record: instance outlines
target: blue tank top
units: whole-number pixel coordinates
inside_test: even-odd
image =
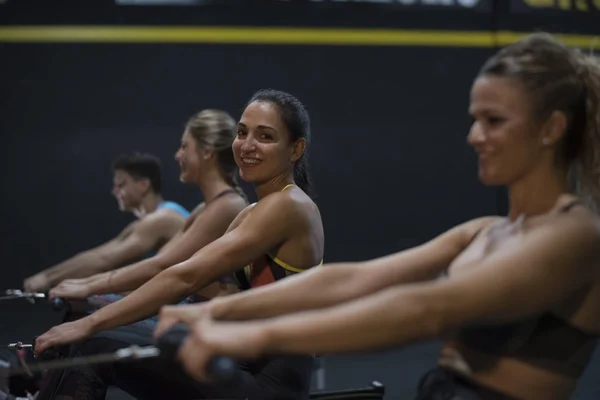
[[[159,209],[166,208],[171,209],[177,212],[186,218],[190,217],[190,212],[189,212],[183,207],[177,203],[170,201],[164,201],[158,205],[157,210]]]

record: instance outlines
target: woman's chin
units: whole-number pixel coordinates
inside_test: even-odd
[[[486,186],[502,186],[506,185],[506,182],[498,177],[493,175],[487,174],[482,174],[480,173],[478,178],[481,183]]]
[[[180,178],[180,182],[188,184],[190,181],[189,177],[186,173],[182,172],[180,174],[179,180]]]
[[[261,180],[257,178],[259,177],[254,176],[254,174],[246,172],[247,171],[240,170],[239,175],[240,179],[244,181],[245,182],[252,184],[259,184]]]

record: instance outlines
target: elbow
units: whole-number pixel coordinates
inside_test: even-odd
[[[173,260],[170,258],[159,254],[148,260],[151,264],[148,270],[155,275],[160,273],[166,270],[178,262],[177,260]]]
[[[365,287],[365,277],[364,270],[362,270],[358,267],[358,263],[345,263],[338,266],[334,265],[324,268],[317,268],[314,272],[317,277],[316,279],[325,286],[327,291],[339,292],[344,298],[352,299],[361,294]]]
[[[165,275],[172,284],[173,289],[177,291],[180,295],[188,295],[198,290],[199,290],[197,283],[197,277],[194,276],[193,272],[186,268],[183,268],[183,265],[176,265],[161,272],[159,275]]]
[[[91,272],[98,273],[106,272],[115,269],[119,267],[117,260],[109,255],[102,254],[98,254],[90,259],[91,263],[89,269]]]

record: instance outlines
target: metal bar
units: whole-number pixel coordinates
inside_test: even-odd
[[[137,346],[126,347],[113,353],[95,355],[83,357],[78,357],[66,359],[41,362],[35,364],[27,365],[23,367],[10,367],[8,373],[9,376],[29,374],[37,372],[42,372],[47,370],[62,369],[73,367],[121,361],[136,360],[156,357],[160,355],[160,350],[154,346],[141,347]]]

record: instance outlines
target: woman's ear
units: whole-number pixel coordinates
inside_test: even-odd
[[[297,140],[294,144],[291,160],[292,162],[296,162],[297,160],[301,158],[305,151],[306,147],[307,144],[306,139],[302,138]]]
[[[541,141],[543,146],[553,146],[557,144],[562,138],[565,135],[567,126],[567,118],[563,111],[554,111],[550,116],[544,125]]]
[[[212,158],[214,154],[214,151],[210,148],[203,147],[200,151],[200,155],[203,161],[204,160],[208,160]]]

